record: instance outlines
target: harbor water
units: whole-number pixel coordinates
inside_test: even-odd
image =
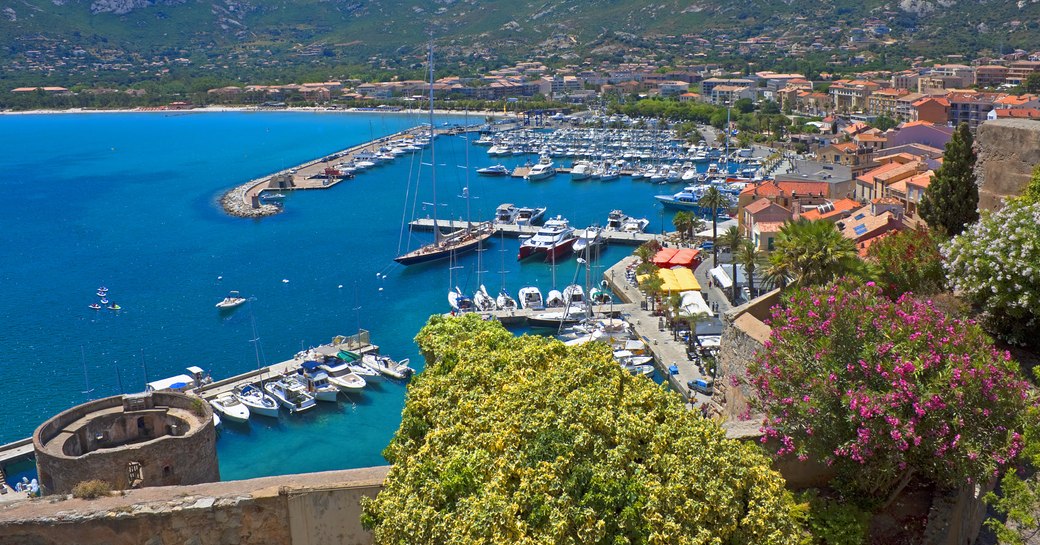
[[[402,235],[403,221],[433,214],[428,172],[424,171],[417,205],[413,206],[415,175],[430,154],[404,156],[329,189],[288,194],[284,213],[259,220],[227,217],[217,202],[224,191],[248,180],[424,122],[423,117],[403,114],[231,112],[226,113],[0,115],[0,280],[6,288],[0,304],[0,375],[7,394],[0,399],[0,443],[26,437],[49,416],[89,399],[142,390],[145,382],[181,373],[186,366],[199,365],[218,379],[257,367],[254,321],[263,363],[287,360],[301,349],[367,328],[383,353],[423,368],[412,339],[431,314],[448,311],[447,290],[457,285],[470,294],[482,283],[495,295],[504,285],[514,297],[520,286],[537,285],[545,292],[585,278],[573,256],[555,264],[516,261],[519,240],[495,238],[485,251],[464,256],[450,268],[446,262],[404,268],[391,261],[398,253],[430,240],[431,234]],[[337,404],[324,403],[308,413],[226,426],[217,444],[222,478],[233,479],[385,464],[381,453],[399,424],[407,385],[384,380]],[[541,182],[467,175],[473,169],[502,161],[509,167],[531,158],[491,158],[461,135],[437,139],[438,216],[458,219],[466,216],[467,199],[472,219],[490,219],[499,203],[548,207],[547,216],[564,215],[576,228],[604,222],[612,208],[650,220],[650,232],[670,228],[672,213],[661,208],[652,195],[678,192],[680,185],[656,186],[626,177],[610,182],[573,182],[566,174]],[[612,245],[593,263],[592,280],[633,248]],[[213,307],[231,289],[253,299],[235,312],[221,314]],[[102,284],[122,310],[90,309]],[[437,124],[464,121],[460,116],[437,118]]]

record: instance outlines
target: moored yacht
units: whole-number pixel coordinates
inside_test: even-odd
[[[541,292],[536,286],[530,286],[519,289],[518,296],[520,307],[524,309],[541,310],[545,308]]]
[[[210,400],[209,404],[213,407],[214,411],[220,414],[224,420],[239,422],[245,422],[249,419],[250,411],[248,407],[231,392],[225,392]]]
[[[573,252],[580,257],[588,257],[589,252],[593,249],[599,246],[604,242],[603,229],[597,226],[593,226],[583,230],[576,231],[577,239],[573,246]]]
[[[264,390],[274,398],[280,404],[292,412],[303,412],[311,409],[316,406],[315,398],[306,392],[306,387],[296,381],[292,381],[283,377],[267,381],[263,385]]]
[[[524,177],[525,180],[532,181],[537,181],[547,179],[555,175],[556,174],[556,170],[552,161],[547,157],[543,157],[538,163],[534,165]]]
[[[547,221],[543,227],[533,236],[521,244],[517,260],[522,260],[537,255],[543,255],[546,261],[556,259],[570,251],[576,239],[573,228],[570,227],[568,221],[560,216]]]
[[[389,357],[375,354],[365,354],[362,358],[363,365],[388,377],[396,379],[405,379],[411,376],[415,371],[408,365],[409,361],[407,358],[398,362],[393,360]]]
[[[318,368],[324,371],[328,376],[328,381],[342,391],[358,390],[365,387],[367,383],[363,377],[354,372],[353,368],[344,360],[339,363],[331,365],[327,363],[320,364]]]
[[[251,385],[246,385],[233,390],[234,396],[244,405],[249,409],[251,414],[277,418],[279,415],[279,406],[275,399],[259,388]]]
[[[536,225],[542,218],[547,209],[544,207],[537,207],[533,208],[523,207],[518,209],[515,221],[516,225],[525,226]]]
[[[503,203],[496,208],[495,224],[511,225],[516,223],[519,210],[512,203]]]
[[[487,167],[477,169],[477,174],[487,176],[506,176],[510,174],[510,170],[502,164],[498,164]]]

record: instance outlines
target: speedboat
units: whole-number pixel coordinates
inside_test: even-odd
[[[246,298],[241,297],[238,291],[231,291],[224,299],[215,305],[217,309],[228,309],[236,307],[246,302]]]
[[[220,414],[224,420],[239,422],[246,422],[250,415],[250,411],[248,407],[231,392],[225,392],[217,396],[209,401],[215,412]]]
[[[521,308],[524,309],[541,310],[545,308],[541,292],[536,286],[529,286],[520,289],[518,293],[519,303]]]
[[[513,310],[517,309],[517,304],[516,300],[509,295],[504,288],[500,292],[496,299],[496,304],[499,309],[504,310]]]
[[[108,304],[109,302],[109,300],[105,297],[101,297],[100,302],[102,304]]]
[[[339,388],[330,383],[328,375],[325,371],[317,369],[317,362],[310,361],[304,363],[295,375],[286,376],[287,380],[296,382],[304,387],[306,392],[314,397],[317,401],[334,402],[338,401],[338,396]],[[305,364],[315,364],[309,368]]]
[[[285,195],[281,193],[270,193],[264,192],[259,196],[265,200],[283,200],[285,197]]]
[[[559,216],[547,221],[543,227],[532,237],[526,240],[521,244],[517,260],[522,260],[539,254],[544,255],[544,261],[551,261],[570,251],[577,237],[565,218]]]
[[[306,387],[295,381],[291,381],[283,377],[265,382],[263,386],[266,392],[291,412],[303,412],[311,409],[316,406],[315,398],[306,391]]]
[[[545,301],[545,308],[560,308],[565,306],[565,300],[562,293],[558,290],[554,289],[549,291],[547,297]]]
[[[123,308],[119,305],[114,303],[107,306],[107,309],[117,311],[122,309]]]
[[[637,218],[626,216],[622,224],[621,231],[628,233],[642,233],[649,225],[649,220],[645,218]]]
[[[337,354],[336,359],[341,361],[346,364],[350,371],[367,381],[380,377],[379,373],[362,364],[362,355],[354,352],[342,350]],[[333,365],[339,365],[337,362]]]
[[[327,374],[329,382],[344,392],[364,388],[367,384],[366,380],[361,376],[355,373],[351,365],[340,359],[341,363],[333,365],[326,363],[319,364],[317,368],[323,371]],[[304,362],[305,365],[310,362]]]
[[[98,290],[96,294],[97,296],[101,298],[105,298],[107,295],[107,291],[104,291]]]
[[[541,219],[547,209],[544,207],[538,207],[534,208],[519,208],[516,215],[515,224],[519,226],[529,226],[537,224]]]
[[[598,287],[590,289],[589,300],[594,304],[607,304],[612,301],[612,297],[609,291]]]
[[[494,222],[497,224],[510,225],[516,222],[519,210],[511,203],[503,203],[497,207]]]
[[[94,303],[90,305],[89,304],[89,308],[96,310],[100,310],[102,307],[101,305],[97,303]]]
[[[562,295],[566,306],[575,307],[583,307],[586,305],[586,301],[583,287],[578,284],[571,284],[565,288]]]
[[[491,311],[496,310],[496,301],[488,293],[485,286],[482,284],[474,295],[473,300],[475,307],[478,311]]]
[[[537,181],[547,179],[555,175],[557,173],[553,163],[549,158],[543,157],[538,163],[534,165],[524,177],[525,180],[532,181]]]
[[[363,365],[388,377],[396,379],[405,379],[411,376],[415,372],[412,368],[408,366],[409,361],[407,358],[397,362],[388,357],[374,354],[365,354],[361,360]]]
[[[588,252],[592,249],[600,245],[604,242],[603,229],[599,227],[589,227],[587,229],[576,231],[577,239],[573,246],[573,252],[579,256],[587,256]]]
[[[506,176],[510,174],[510,172],[508,168],[501,164],[496,164],[488,167],[477,169],[476,173],[480,175],[491,176]]]
[[[252,414],[276,418],[279,416],[279,407],[274,398],[267,394],[261,389],[251,385],[246,385],[233,390],[234,395],[243,405],[249,409]]]

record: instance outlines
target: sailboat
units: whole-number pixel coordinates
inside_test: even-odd
[[[476,249],[479,245],[492,236],[494,231],[492,222],[483,222],[475,224],[468,223],[466,227],[447,234],[441,232],[437,217],[436,168],[436,157],[434,141],[436,137],[433,118],[434,81],[433,60],[433,49],[431,43],[429,53],[429,138],[431,142],[431,177],[434,242],[420,247],[395,258],[394,261],[403,265],[411,265],[436,261]]]

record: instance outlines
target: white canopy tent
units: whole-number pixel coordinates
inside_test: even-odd
[[[739,225],[736,219],[731,219],[717,223],[717,230],[720,235],[726,231],[730,227],[735,227]],[[696,233],[696,236],[710,238],[712,235],[712,231],[710,219],[706,221],[707,229]]]
[[[681,299],[681,307],[680,312],[689,315],[703,314],[707,317],[711,317],[715,315],[705,301],[701,293],[697,291],[686,291],[680,293]]]
[[[724,264],[711,269],[710,274],[720,288],[725,289],[731,288],[733,284],[733,279],[729,276],[733,269],[733,265],[729,264]],[[737,286],[747,285],[747,279],[743,265],[738,264],[736,266]]]

